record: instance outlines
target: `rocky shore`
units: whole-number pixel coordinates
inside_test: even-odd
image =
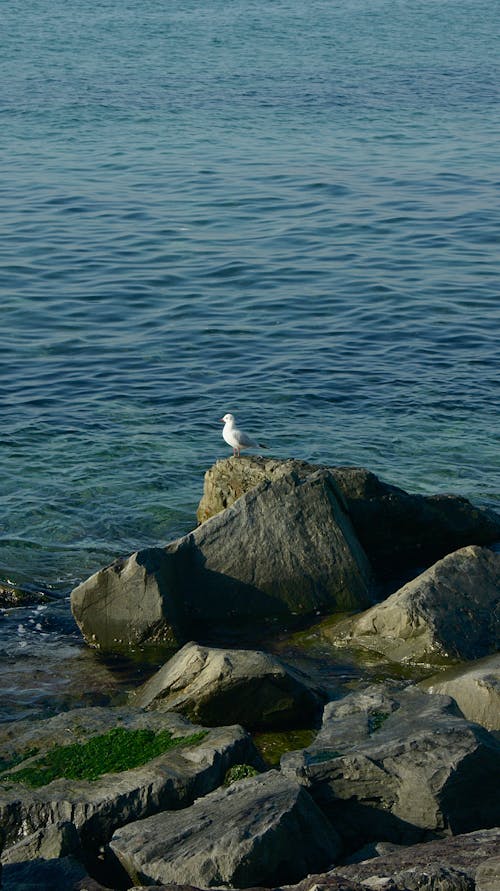
[[[208,470],[195,530],[166,546],[139,551],[100,570],[72,591],[71,610],[87,644],[101,652],[163,651],[163,664],[123,702],[112,707],[80,708],[43,720],[0,725],[0,829],[2,836],[2,887],[5,891],[152,888],[242,888],[365,891],[500,891],[500,517],[455,496],[413,496],[360,468],[319,467],[296,461],[231,457]],[[346,654],[360,669],[348,684],[336,686],[310,670],[299,652],[313,640],[320,643],[324,660]],[[273,644],[293,637],[297,659],[288,658]]]

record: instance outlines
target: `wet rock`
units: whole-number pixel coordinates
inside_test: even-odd
[[[17,769],[32,765],[40,755],[56,746],[85,741],[118,727],[133,730],[144,728],[170,731],[174,737],[187,737],[204,729],[194,726],[183,717],[173,713],[146,712],[124,708],[82,708],[42,721],[20,721],[0,728],[6,754],[13,757],[27,755],[23,763],[0,775],[0,823],[5,831],[7,844],[13,845],[27,835],[38,832],[48,824],[66,821],[74,823],[84,847],[94,849],[108,840],[114,830],[125,822],[146,816],[166,807],[174,808],[188,805],[198,796],[206,794],[221,784],[228,769],[236,763],[261,763],[250,738],[241,727],[225,727],[208,730],[202,739],[193,744],[174,748],[140,766],[119,772],[105,774],[94,780],[56,779],[39,788],[30,788],[22,783],[13,783],[11,776]],[[29,755],[36,748],[37,754]]]
[[[399,488],[381,481],[372,473],[364,468],[350,467],[330,467],[329,471],[334,479],[342,496],[358,538],[379,578],[385,579],[408,573],[416,567],[426,567],[447,554],[470,544],[487,545],[500,540],[500,517],[493,512],[475,507],[467,499],[452,495],[425,496],[410,494]],[[239,459],[230,458],[216,463],[205,475],[204,492],[198,510],[198,519],[202,521],[231,505],[239,497],[264,480],[274,480],[291,471],[305,478],[319,467],[302,461],[283,461],[246,456]]]
[[[238,723],[250,729],[297,727],[310,723],[325,698],[304,673],[283,664],[278,658],[260,651],[211,648],[203,647],[191,642],[186,645],[132,696],[131,702],[141,707],[180,712],[191,720],[210,726],[226,723]]]
[[[339,850],[339,842],[336,833],[308,794],[300,785],[284,778],[275,770],[254,778],[243,780],[224,790],[217,790],[181,812],[165,812],[126,826],[115,832],[110,846],[134,881],[193,884],[202,887],[250,887],[254,885],[271,885],[299,879],[313,869],[321,869],[334,862]]]
[[[71,595],[72,611],[86,640],[92,645],[107,648],[152,640],[185,642],[201,633],[205,637],[228,623],[256,622],[276,618],[286,621],[293,616],[312,616],[318,613],[361,609],[370,603],[370,567],[339,499],[337,486],[328,471],[320,471],[304,479],[292,473],[273,482],[265,481],[191,533],[166,547],[138,552],[124,562],[101,571],[76,588]]]
[[[374,651],[392,661],[425,662],[449,657],[463,660],[480,658],[498,650],[500,646],[500,554],[485,548],[470,546],[448,555],[384,601],[374,606],[362,614],[337,625],[328,634],[338,642]]]
[[[496,654],[469,664],[463,664],[431,677],[420,683],[420,687],[430,693],[436,693],[451,696],[457,703],[461,711],[468,720],[476,722],[490,730],[500,730],[500,654]]]
[[[350,849],[355,850],[365,843],[380,840],[411,844],[435,832],[456,834],[494,825],[500,818],[500,800],[497,793],[500,776],[500,742],[484,729],[462,717],[452,700],[447,697],[427,694],[414,687],[398,689],[397,685],[375,686],[325,706],[323,725],[314,743],[301,752],[287,754],[280,759],[283,772],[303,783],[330,818]]]

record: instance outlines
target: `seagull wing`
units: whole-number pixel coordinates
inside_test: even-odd
[[[237,441],[239,446],[242,447],[259,448],[258,444],[252,439],[244,432],[240,430],[234,430],[233,432],[234,436]]]

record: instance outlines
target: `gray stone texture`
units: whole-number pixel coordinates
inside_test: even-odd
[[[367,469],[355,467],[328,467],[336,483],[360,542],[378,576],[382,579],[392,578],[400,574],[406,574],[417,567],[427,567],[450,552],[471,544],[486,545],[500,540],[500,517],[492,511],[478,508],[462,497],[444,494],[431,496],[415,495],[380,480]],[[239,497],[264,480],[272,480],[292,471],[303,478],[319,467],[302,461],[270,459],[246,456],[219,461],[205,473],[204,493],[198,509],[198,520],[203,521],[229,506]]]
[[[303,783],[330,818],[351,849],[370,841],[381,840],[403,843],[413,843],[435,833],[457,834],[495,825],[500,819],[500,742],[489,732],[463,718],[452,700],[447,697],[427,694],[414,687],[398,689],[397,685],[377,685],[325,706],[323,725],[315,741],[305,750],[283,756],[281,766],[284,773]]]
[[[71,604],[74,616],[88,644],[108,649],[147,641],[184,642],[202,633],[205,637],[226,623],[252,623],[277,617],[285,621],[293,616],[313,616],[319,613],[362,609],[371,603],[370,589],[371,569],[340,500],[337,485],[328,471],[319,471],[303,478],[293,472],[273,482],[265,481],[191,533],[166,547],[142,551],[97,573],[72,591]]]
[[[20,783],[9,782],[9,775],[4,773],[0,782],[0,824],[5,832],[7,845],[12,846],[26,836],[37,832],[48,824],[68,821],[74,825],[84,846],[94,848],[108,840],[115,829],[122,823],[149,815],[165,807],[174,808],[188,805],[197,797],[211,791],[222,783],[228,769],[236,763],[261,763],[249,736],[240,726],[209,729],[204,738],[196,744],[172,749],[143,765],[123,772],[106,774],[93,781],[57,779],[39,789],[31,789]],[[133,729],[145,727],[155,730],[168,729],[176,736],[185,737],[203,729],[193,725],[181,716],[173,713],[145,712],[124,708],[82,708],[42,721],[22,721],[0,727],[7,755],[25,752],[36,747],[41,754],[53,746],[83,741],[118,726]]]
[[[192,884],[203,888],[216,887],[250,887],[254,885],[271,885],[300,879],[313,869],[323,869],[334,862],[339,850],[338,836],[307,792],[297,783],[286,779],[275,770],[256,777],[240,781],[227,789],[217,790],[181,812],[165,812],[126,826],[116,832],[111,841],[111,847],[134,882]]]
[[[392,661],[424,662],[449,658],[465,660],[479,659],[500,649],[500,553],[476,546],[470,546],[448,555],[385,600],[359,615],[345,621],[332,628],[329,634],[337,642],[374,651]]]
[[[436,693],[451,696],[457,703],[461,711],[468,720],[476,722],[490,730],[500,731],[500,654],[493,655],[474,662],[457,666],[435,675],[421,682],[418,686],[430,693]]]
[[[276,657],[260,651],[203,647],[193,642],[187,644],[148,681],[131,696],[131,702],[143,708],[178,711],[193,721],[210,726],[226,723],[238,723],[249,729],[296,727],[310,723],[324,701],[324,697],[303,672],[287,666]]]

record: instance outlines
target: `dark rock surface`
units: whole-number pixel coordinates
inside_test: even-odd
[[[111,848],[134,881],[176,882],[204,887],[249,887],[260,884],[270,885],[299,879],[313,869],[321,869],[334,862],[339,850],[338,836],[309,795],[300,785],[283,777],[275,770],[256,777],[240,781],[227,789],[217,790],[183,811],[175,813],[167,812],[127,825],[115,833],[111,842]]]
[[[273,482],[265,481],[241,498],[231,507],[164,549],[149,549],[100,571],[75,589],[70,596],[73,614],[88,644],[108,648],[149,640],[185,641],[230,622],[253,622],[279,617],[285,621],[294,616],[313,616],[318,613],[362,609],[370,604],[370,567],[339,498],[337,486],[328,471],[320,471],[304,478],[292,473]]]
[[[336,625],[329,633],[335,641],[374,651],[392,661],[425,662],[449,657],[462,660],[477,659],[497,651],[500,647],[500,554],[486,548],[471,546],[448,555],[385,600],[361,614]]]
[[[131,702],[142,708],[178,711],[193,721],[210,726],[226,723],[242,724],[246,729],[297,727],[310,723],[326,699],[304,673],[285,665],[280,659],[261,651],[204,647],[192,642],[187,644],[148,681],[131,696]]]
[[[384,888],[380,880],[392,878],[395,891],[407,891],[416,887],[420,891],[434,890],[439,891],[461,891],[465,880],[473,889],[480,870],[487,874],[486,866],[498,853],[500,842],[500,827],[487,830],[482,830],[403,848],[382,856],[347,866],[336,867],[330,875],[339,875],[364,884],[372,880],[368,886]],[[453,881],[446,885],[431,884],[429,873],[434,873],[435,879],[439,876],[438,870],[441,870],[441,877],[452,874]],[[420,884],[414,884],[417,876],[421,877]],[[403,882],[396,880],[396,876],[403,876]],[[413,883],[409,882],[413,870]],[[408,879],[404,885],[404,875]],[[379,879],[379,884],[375,883],[374,879]],[[476,890],[481,886],[477,883]],[[305,888],[300,891],[309,891]]]
[[[465,720],[449,697],[426,694],[415,687],[399,688],[396,684],[372,687],[325,706],[323,725],[315,741],[305,750],[283,756],[281,766],[284,773],[303,783],[327,814],[351,850],[371,840],[383,840],[411,844],[436,832],[457,834],[495,825],[500,819],[500,742],[484,729]]]

